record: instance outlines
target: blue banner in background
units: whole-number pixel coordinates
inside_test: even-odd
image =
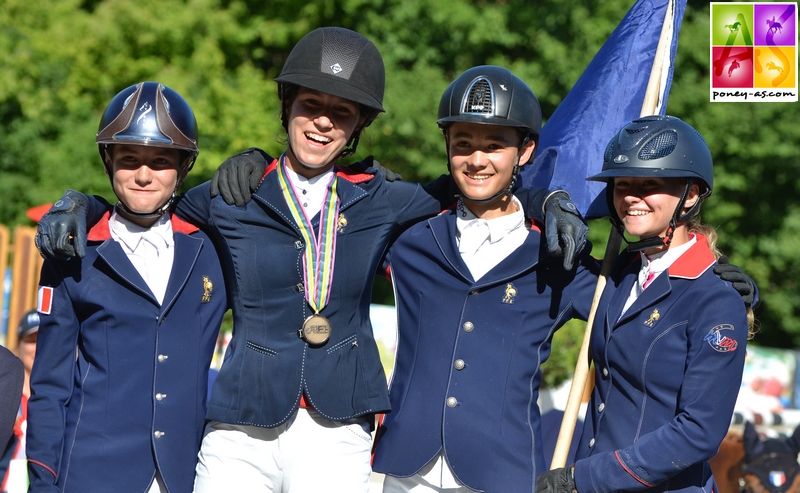
[[[612,137],[627,123],[639,117],[668,4],[674,0],[638,0],[595,56],[579,79],[543,127],[534,164],[524,167],[521,175],[523,186],[566,190],[582,213],[590,219],[608,215],[604,197],[598,198],[605,188],[603,183],[585,181],[585,177],[601,172],[604,149]],[[673,6],[673,30],[668,69],[663,75],[662,94],[659,114],[664,114],[667,96],[672,79],[674,57],[677,50],[678,36],[687,0],[676,0]]]

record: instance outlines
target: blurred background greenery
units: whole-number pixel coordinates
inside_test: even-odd
[[[530,84],[541,101],[545,118],[552,113],[634,0],[316,0],[295,0],[3,0],[0,4],[0,193],[0,224],[31,224],[24,214],[29,207],[56,200],[67,187],[111,197],[93,140],[103,108],[118,91],[141,80],[157,80],[182,93],[194,108],[200,129],[201,154],[185,188],[206,181],[226,156],[255,145],[277,155],[283,149],[274,80],[293,45],[307,32],[319,26],[342,26],[358,31],[373,40],[383,55],[387,68],[386,112],[364,133],[357,157],[374,154],[384,166],[402,174],[405,180],[427,181],[445,171],[445,153],[435,121],[439,96],[450,81],[468,67],[486,63],[506,66]],[[790,349],[800,344],[800,297],[796,288],[800,274],[800,199],[798,187],[800,129],[797,103],[709,103],[709,2],[688,1],[667,112],[688,121],[704,135],[715,157],[715,192],[703,208],[703,220],[719,229],[721,249],[758,281],[762,303],[756,311],[762,329],[755,343]],[[552,385],[571,372],[584,324],[572,323],[558,334],[546,381]],[[608,233],[608,221],[600,220],[591,223],[596,256],[602,256]],[[383,280],[376,286],[376,303],[391,303],[391,291]]]

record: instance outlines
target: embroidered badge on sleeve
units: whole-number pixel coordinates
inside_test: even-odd
[[[738,346],[738,342],[733,338],[723,334],[721,331],[726,330],[734,330],[733,326],[729,324],[722,324],[712,328],[708,334],[704,337],[704,341],[708,342],[711,347],[716,351],[721,352],[731,352],[736,350]]]

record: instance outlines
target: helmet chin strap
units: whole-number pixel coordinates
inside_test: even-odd
[[[167,212],[172,205],[176,197],[176,192],[173,192],[166,204],[153,212],[145,213],[140,213],[130,210],[122,201],[118,201],[115,207],[118,213],[129,220],[134,220],[138,219],[151,220],[157,219]]]

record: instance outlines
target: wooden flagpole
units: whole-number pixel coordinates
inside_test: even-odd
[[[551,469],[565,467],[584,391],[588,380],[590,367],[589,348],[596,311],[614,262],[618,255],[621,245],[622,237],[615,227],[612,227],[595,291],[578,359],[551,464]],[[668,57],[673,33],[674,0],[670,0],[667,7],[641,111],[639,116],[647,116],[655,114],[661,93],[661,84],[663,79],[664,57]]]

